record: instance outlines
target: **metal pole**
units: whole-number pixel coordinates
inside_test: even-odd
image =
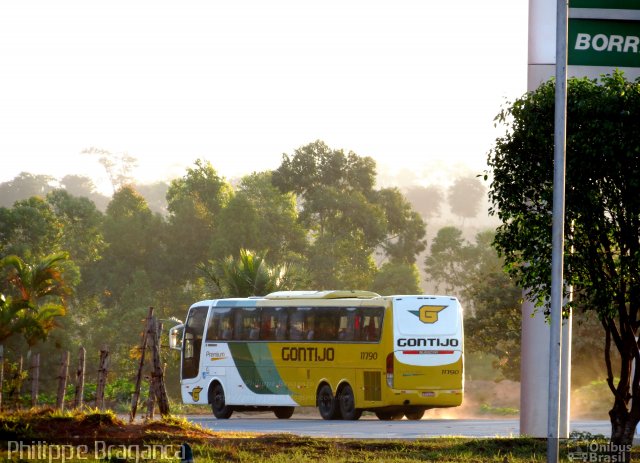
[[[559,460],[559,423],[560,401],[560,383],[562,336],[563,277],[565,197],[565,167],[567,80],[567,52],[568,0],[557,0],[556,29],[556,77],[555,100],[554,139],[554,171],[553,190],[551,296],[550,352],[549,363],[549,387],[547,461],[555,463]]]

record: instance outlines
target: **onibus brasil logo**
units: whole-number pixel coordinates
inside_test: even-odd
[[[438,313],[449,306],[443,305],[423,305],[417,310],[410,310],[409,312],[418,317],[420,321],[426,324],[432,324],[438,321]]]

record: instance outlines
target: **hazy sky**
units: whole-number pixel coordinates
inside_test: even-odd
[[[0,4],[0,181],[7,181],[22,171],[60,176],[70,173],[104,177],[96,158],[79,152],[92,146],[116,153],[126,152],[140,160],[137,176],[144,182],[182,175],[197,157],[207,159],[226,178],[279,166],[282,155],[319,138],[329,145],[376,158],[381,172],[395,172],[407,167],[418,175],[438,163],[452,169],[464,162],[473,172],[483,170],[488,150],[497,134],[492,121],[502,104],[526,92],[527,44],[527,0],[387,1],[326,0],[174,1],[24,1]]]

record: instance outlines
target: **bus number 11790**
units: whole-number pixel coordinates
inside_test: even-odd
[[[378,356],[378,353],[376,352],[368,352],[364,351],[366,352],[361,352],[361,357],[360,355],[361,360],[377,360]]]

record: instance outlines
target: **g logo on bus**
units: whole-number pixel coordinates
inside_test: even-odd
[[[408,311],[410,312],[418,317],[420,321],[426,324],[432,324],[438,321],[438,313],[445,309],[447,306],[424,305],[420,307],[420,309],[416,311]]]
[[[190,392],[189,393],[192,397],[195,402],[198,402],[200,393],[203,389],[203,388],[199,386],[197,387],[196,387]]]

